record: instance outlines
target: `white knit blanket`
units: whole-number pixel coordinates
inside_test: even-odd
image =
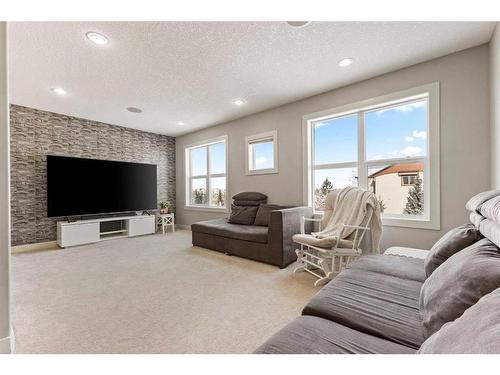
[[[322,231],[312,233],[313,236],[320,239],[330,237],[344,239],[349,239],[356,229],[348,227],[344,228],[344,224],[359,226],[363,223],[368,212],[368,207],[371,206],[373,210],[370,226],[370,232],[373,252],[378,252],[382,227],[380,212],[380,207],[375,195],[369,191],[364,189],[353,187],[346,187],[338,192],[334,206],[334,210],[332,215],[326,226]]]

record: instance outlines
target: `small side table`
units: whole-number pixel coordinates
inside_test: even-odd
[[[158,214],[157,217],[157,226],[161,225],[163,234],[165,234],[168,228],[168,226],[171,226],[173,233],[175,230],[174,228],[175,224],[175,220],[173,212],[168,214]]]

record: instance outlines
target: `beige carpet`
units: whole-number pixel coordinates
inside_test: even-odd
[[[304,273],[292,274],[294,264],[283,270],[276,267],[191,246],[191,234],[186,230],[171,234],[105,241],[97,244],[59,250],[12,255],[12,321],[16,339],[16,353],[249,353],[280,328],[300,314],[302,307],[319,288],[313,287],[313,276]]]

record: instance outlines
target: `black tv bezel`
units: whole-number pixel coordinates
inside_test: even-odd
[[[121,160],[107,159],[89,158],[72,156],[60,155],[56,155],[46,154],[46,213],[48,218],[62,218],[77,217],[106,216],[127,213],[136,212],[143,211],[141,212],[156,210],[157,208],[157,204],[153,207],[137,208],[133,210],[129,210],[108,212],[94,212],[70,214],[56,215],[50,215],[49,210],[49,183],[48,164],[49,158],[57,158],[72,159],[96,161],[111,162],[121,163],[128,164],[145,165],[154,166],[156,169],[156,184],[157,188],[155,191],[155,201],[158,201],[158,164],[135,162],[130,162]]]

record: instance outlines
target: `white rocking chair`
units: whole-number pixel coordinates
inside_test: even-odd
[[[322,231],[322,225],[326,225],[326,221],[331,217],[331,212],[325,211],[325,216],[321,219],[301,217],[301,236],[294,237],[294,242],[300,244],[300,248],[295,250],[296,252],[300,266],[295,269],[294,273],[302,271],[308,272],[319,279],[313,284],[316,286],[324,284],[331,280],[337,275],[351,262],[355,260],[362,255],[362,241],[366,232],[371,230],[370,226],[374,214],[373,209],[369,208],[364,219],[362,224],[359,226],[344,224],[341,231],[341,235],[337,237],[333,246],[329,247],[318,246],[314,244],[314,237],[305,232],[306,222],[318,223],[318,231]],[[347,228],[355,230],[345,239],[341,239],[344,231]]]

